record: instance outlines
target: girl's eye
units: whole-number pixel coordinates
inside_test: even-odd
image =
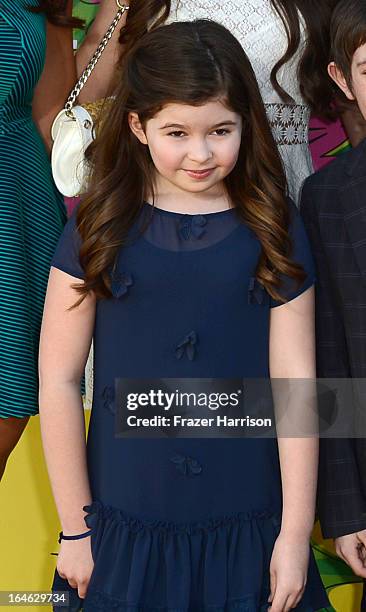
[[[176,138],[180,138],[186,135],[183,131],[176,131],[168,133],[169,136],[172,136]]]
[[[230,133],[230,131],[228,129],[224,128],[215,129],[213,133],[218,135],[219,136],[223,136]]]

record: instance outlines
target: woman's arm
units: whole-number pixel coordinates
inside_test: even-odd
[[[79,98],[79,103],[95,101],[108,95],[110,91],[121,50],[121,47],[118,41],[121,28],[125,26],[128,10],[122,16],[114,33],[88,81],[81,92]],[[88,31],[88,33],[76,55],[78,77],[82,73],[102,39],[106,31],[116,15],[118,8],[116,0],[102,0],[100,8],[94,21]],[[121,4],[129,5],[131,0],[121,0]]]
[[[47,23],[47,44],[45,64],[41,77],[35,89],[33,101],[33,118],[48,149],[52,149],[51,128],[54,118],[63,107],[70,92],[100,43],[107,29],[116,15],[118,7],[115,0],[102,0],[100,9],[79,50],[74,55],[73,46],[73,37],[71,28],[57,26]],[[122,17],[113,35],[95,68],[92,76],[87,82],[78,99],[81,104],[108,96],[120,53],[119,36],[120,29],[126,24],[127,12]],[[68,15],[72,14],[72,0],[68,0],[67,9]],[[129,0],[123,0],[122,4],[129,5]]]
[[[51,149],[52,143],[50,131],[54,118],[63,107],[67,98],[77,79],[76,64],[73,49],[73,41],[72,28],[57,26],[47,22],[47,43],[44,69],[35,89],[32,107],[33,118],[48,149]],[[67,8],[68,14],[72,14],[72,0],[68,0]]]
[[[83,282],[55,268],[51,268],[41,331],[39,364],[40,370],[40,391],[39,398],[41,430],[45,456],[53,492],[63,531],[69,536],[86,531],[83,507],[91,502],[91,498],[87,470],[84,414],[80,391],[80,382],[88,356],[93,331],[95,312],[95,299],[90,296],[77,308],[70,311],[66,310],[78,299],[79,295],[70,285]]]
[[[309,547],[309,542],[314,522],[318,458],[318,438],[314,437],[278,437],[283,495],[283,512],[281,530],[271,562],[272,608],[273,612],[288,610],[301,598],[306,581]],[[312,287],[288,303],[271,309],[270,330],[270,378],[287,379],[316,379],[315,348],[314,301],[314,289]],[[314,425],[314,406],[311,402],[313,388],[309,380],[309,386],[294,382],[292,395],[294,411],[292,415],[284,415],[284,421],[293,422],[296,430],[301,419],[303,425]],[[291,399],[286,409],[292,411]],[[287,429],[287,436],[291,435],[292,430]]]

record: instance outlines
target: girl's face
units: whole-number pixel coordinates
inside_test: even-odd
[[[216,193],[223,188],[223,180],[228,176],[235,166],[238,158],[241,141],[242,127],[242,120],[240,115],[230,110],[217,99],[200,106],[193,106],[182,104],[168,104],[142,127],[137,114],[132,112],[129,117],[131,130],[140,141],[149,147],[151,157],[156,168],[158,188],[166,193],[182,192],[195,193]]]

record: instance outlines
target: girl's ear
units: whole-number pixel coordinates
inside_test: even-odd
[[[140,121],[137,113],[131,112],[128,117],[129,125],[132,132],[138,139],[142,144],[147,145],[148,143],[144,130]]]
[[[343,92],[349,100],[356,100],[351,90],[343,73],[340,69],[334,62],[330,62],[328,66],[328,74]]]

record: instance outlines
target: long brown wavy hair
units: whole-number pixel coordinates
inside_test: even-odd
[[[330,60],[330,25],[332,13],[339,0],[271,0],[272,5],[282,19],[287,34],[288,44],[286,52],[273,68],[271,75],[271,81],[274,88],[286,104],[294,101],[289,94],[283,90],[278,81],[278,72],[298,51],[302,42],[300,14],[302,16],[305,26],[306,39],[305,44],[298,67],[298,78],[301,92],[304,99],[316,115],[331,119],[334,117],[333,103],[334,99],[334,86],[327,72],[327,67]]]
[[[39,0],[39,7],[28,7],[31,12],[40,13],[44,13],[51,24],[67,27],[80,28],[84,28],[84,22],[78,18],[70,17],[66,14],[67,0]]]
[[[298,76],[301,92],[304,99],[315,113],[326,118],[333,118],[333,109],[334,91],[333,84],[327,73],[327,66],[329,62],[330,48],[329,30],[332,11],[339,0],[271,0],[272,6],[281,18],[287,35],[288,45],[285,53],[272,69],[271,80],[274,89],[285,103],[294,103],[293,99],[280,85],[278,79],[279,70],[297,53],[302,43],[301,16],[305,26],[306,40],[300,59],[298,69]],[[162,24],[167,18],[171,11],[171,0],[134,0],[131,4],[126,26],[121,32],[120,41],[124,46],[122,52],[122,62],[124,53],[149,29]]]
[[[111,272],[115,265],[118,252],[126,242],[130,228],[140,212],[147,194],[154,193],[155,170],[147,147],[140,143],[129,127],[129,113],[136,112],[143,126],[168,103],[201,105],[218,98],[243,118],[243,131],[237,164],[225,181],[226,189],[231,202],[235,204],[241,218],[258,237],[262,248],[256,272],[257,279],[275,299],[280,299],[281,275],[287,275],[301,283],[305,277],[303,268],[291,261],[291,241],[289,235],[289,208],[286,199],[286,180],[279,154],[266,118],[265,110],[251,64],[236,38],[223,26],[207,20],[176,23],[152,30],[143,36],[126,57],[112,105],[109,109],[108,116],[99,127],[98,136],[90,149],[91,177],[88,190],[77,211],[77,226],[82,240],[80,260],[85,273],[85,283],[74,287],[82,296],[75,306],[91,291],[98,299],[111,297]]]

